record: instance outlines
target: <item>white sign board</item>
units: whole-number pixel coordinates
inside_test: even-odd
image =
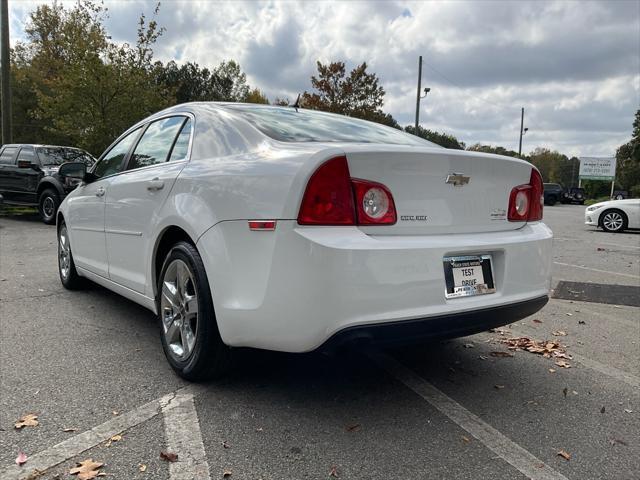
[[[580,157],[580,164],[579,175],[581,179],[604,180],[611,180],[615,177],[616,163],[615,157]]]

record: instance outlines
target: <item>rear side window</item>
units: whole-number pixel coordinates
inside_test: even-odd
[[[5,147],[1,154],[0,155],[0,164],[13,164],[14,162],[14,156],[17,150],[17,147]]]
[[[191,135],[191,127],[192,123],[191,119],[187,119],[182,128],[177,138],[170,157],[169,161],[174,161],[186,159],[188,152],[189,143]]]
[[[141,129],[136,129],[121,140],[106,153],[100,161],[96,165],[92,173],[98,177],[102,177],[114,174],[120,172],[124,166],[123,162],[126,156],[138,135]]]
[[[17,160],[18,162],[23,161],[37,164],[38,162],[34,151],[32,147],[23,147],[19,152]]]
[[[166,162],[168,158],[177,136],[186,118],[181,116],[179,117],[170,117],[155,121],[150,124],[139,141],[131,157],[128,167],[129,170],[148,166]]]

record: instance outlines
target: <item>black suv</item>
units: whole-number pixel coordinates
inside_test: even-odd
[[[545,205],[554,205],[563,198],[564,188],[560,184],[552,183],[544,183],[544,201]]]
[[[561,201],[562,203],[567,204],[577,203],[583,205],[585,201],[585,190],[582,188],[572,187],[565,192]]]
[[[23,144],[7,144],[0,147],[0,197],[4,204],[30,206],[37,206],[43,221],[47,224],[54,224],[57,210],[61,202],[68,193],[76,187],[79,181],[61,178],[57,173],[59,166],[67,162],[83,162],[89,167],[95,163],[95,158],[85,151],[77,148],[58,146]]]

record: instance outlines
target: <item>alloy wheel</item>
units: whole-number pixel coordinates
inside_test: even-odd
[[[64,224],[60,229],[59,233],[58,252],[58,257],[60,273],[62,277],[66,280],[69,276],[71,264],[70,249],[69,241],[68,236],[67,228]]]
[[[185,361],[192,353],[195,346],[198,327],[198,301],[193,273],[183,260],[175,259],[167,266],[161,283],[162,287],[160,304],[163,333],[170,355],[179,361]]]
[[[622,228],[624,220],[621,214],[617,212],[609,212],[604,216],[603,220],[603,224],[606,228],[608,230],[612,231],[616,231]]]
[[[55,203],[53,199],[49,196],[48,196],[43,199],[42,204],[42,210],[44,214],[47,218],[51,218],[55,213]]]

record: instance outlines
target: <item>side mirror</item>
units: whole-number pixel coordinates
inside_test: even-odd
[[[37,164],[32,162],[28,160],[18,160],[17,164],[18,168],[31,168],[35,170],[39,168]]]
[[[87,175],[86,166],[83,162],[70,162],[62,164],[59,168],[58,175],[63,177],[74,178],[74,179],[85,180]]]

